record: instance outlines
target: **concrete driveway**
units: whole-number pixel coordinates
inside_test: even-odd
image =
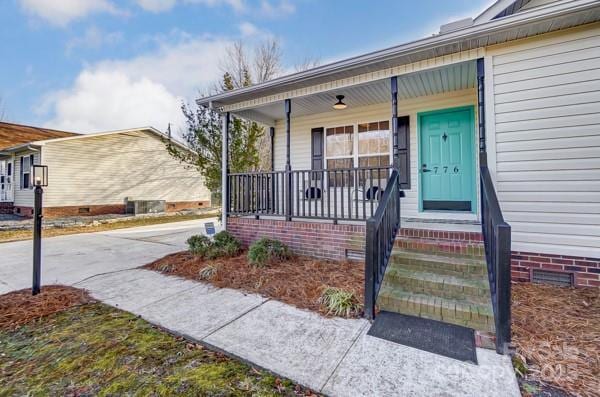
[[[204,223],[209,222],[216,222],[216,217],[198,220],[178,222],[102,232],[70,235],[43,239],[42,247],[42,285],[61,284],[71,285],[95,275],[138,267],[168,254],[186,249],[185,242],[190,235],[204,233]],[[0,294],[19,289],[30,287],[32,276],[32,241],[20,241],[9,243],[0,243]]]

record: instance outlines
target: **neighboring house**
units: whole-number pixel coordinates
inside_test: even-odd
[[[444,25],[436,35],[202,99],[197,103],[218,109],[225,117],[238,116],[269,125],[274,136],[273,173],[228,174],[223,197],[227,199],[224,214],[227,229],[248,243],[263,235],[285,240],[295,251],[330,258],[355,257],[366,251],[366,315],[373,315],[373,301],[386,310],[429,317],[498,333],[498,350],[510,337],[510,264],[512,260],[512,280],[544,279],[581,286],[600,286],[600,27],[600,1],[499,0],[477,17]],[[479,279],[467,274],[485,248],[487,268]],[[399,199],[401,218],[398,226],[396,204]],[[489,272],[491,293],[485,291]]]
[[[120,214],[125,213],[127,201],[159,201],[157,209],[163,209],[169,212],[210,206],[210,195],[197,171],[181,163],[167,152],[165,142],[168,138],[154,128],[148,127],[91,134],[77,134],[0,122],[0,206],[2,212],[28,216],[32,216],[33,190],[30,180],[30,168],[34,163],[48,166],[49,184],[44,190],[44,215],[48,217],[81,215]]]

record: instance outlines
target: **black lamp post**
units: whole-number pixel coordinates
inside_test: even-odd
[[[34,212],[33,251],[33,274],[32,295],[36,295],[40,292],[41,284],[41,245],[42,223],[42,197],[43,191],[42,187],[48,186],[48,167],[43,165],[33,165],[31,175],[31,183],[34,187]]]

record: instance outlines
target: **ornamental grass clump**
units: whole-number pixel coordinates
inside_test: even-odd
[[[237,255],[241,249],[241,243],[236,238],[226,231],[222,231],[214,235],[216,236],[212,239],[204,235],[199,235],[191,236],[187,241],[190,252],[195,255],[203,257],[205,259],[214,259],[222,257],[231,257]]]
[[[287,246],[281,242],[277,240],[266,238],[261,238],[253,243],[250,247],[248,253],[248,261],[252,266],[263,267],[270,264],[275,264],[291,258],[292,254]]]
[[[362,306],[356,296],[353,292],[344,290],[339,288],[327,287],[324,290],[319,300],[320,304],[327,310],[327,314],[344,317],[351,317],[360,313]]]
[[[218,270],[216,266],[211,265],[207,265],[207,266],[203,268],[199,271],[198,275],[201,280],[209,280],[216,275],[216,274]]]

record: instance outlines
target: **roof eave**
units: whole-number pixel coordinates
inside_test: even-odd
[[[238,96],[261,92],[278,86],[282,87],[314,78],[323,77],[342,70],[366,66],[373,63],[385,61],[392,58],[410,54],[449,44],[453,42],[473,38],[478,35],[488,34],[511,26],[516,27],[521,25],[582,11],[598,5],[597,1],[591,0],[575,0],[567,4],[563,3],[545,7],[541,10],[534,9],[502,18],[497,19],[447,33],[410,42],[393,47],[361,55],[300,72],[284,76],[262,83],[198,99],[197,104],[201,106],[223,105],[220,101],[234,98]]]

